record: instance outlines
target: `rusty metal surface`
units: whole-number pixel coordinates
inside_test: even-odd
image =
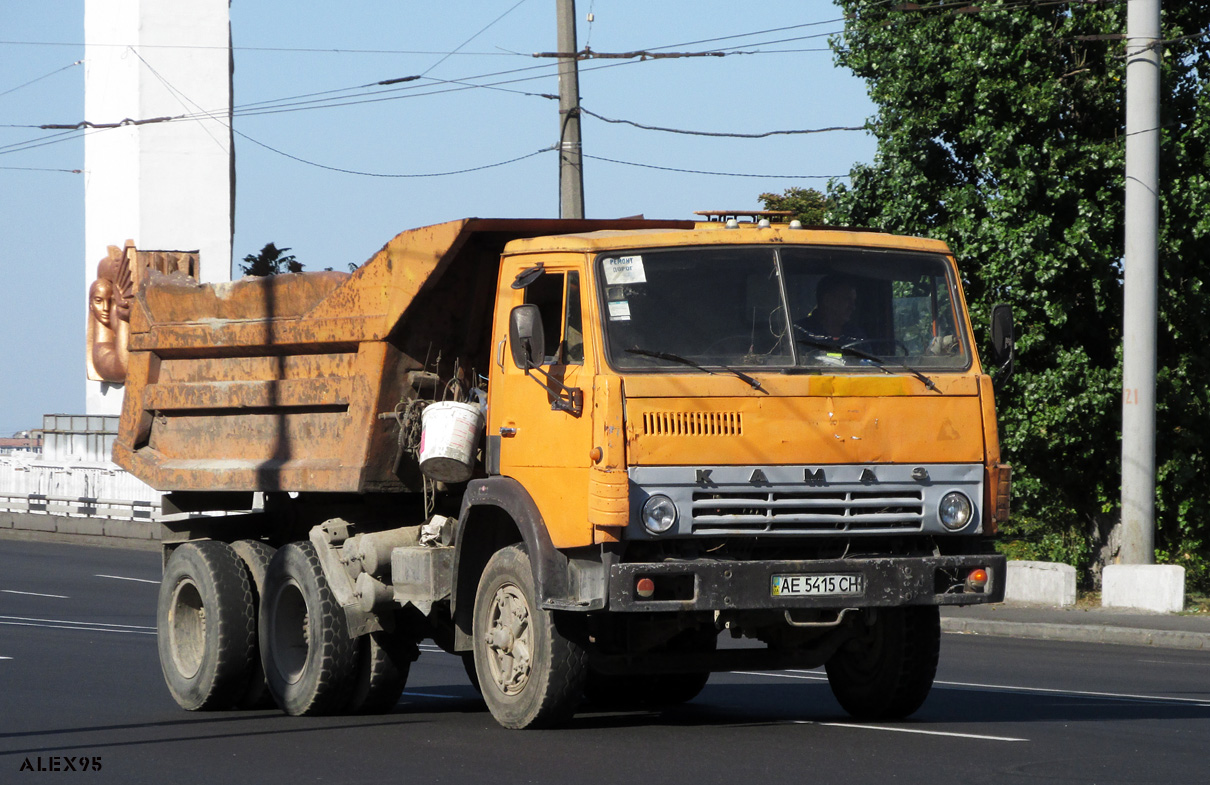
[[[414,394],[406,375],[440,353],[448,373],[456,359],[464,369],[487,370],[493,298],[501,249],[514,238],[605,229],[692,228],[689,222],[466,219],[402,232],[352,274],[324,272],[252,278],[225,284],[201,284],[177,270],[150,269],[133,295],[127,388],[114,460],[157,489],[173,491],[225,491],[272,490],[346,492],[408,489],[413,473],[397,469],[397,425],[393,419],[378,417]]]

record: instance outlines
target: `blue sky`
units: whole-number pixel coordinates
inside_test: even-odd
[[[555,217],[558,211],[557,142],[557,102],[537,95],[557,93],[554,61],[530,55],[556,49],[553,0],[478,0],[456,3],[411,3],[370,0],[339,4],[234,0],[230,10],[235,51],[234,106],[237,173],[235,259],[255,252],[268,242],[287,247],[311,270],[363,262],[400,230],[462,217]],[[0,304],[0,369],[0,435],[40,426],[42,413],[83,413],[86,270],[98,261],[83,259],[83,175],[83,138],[20,126],[83,121],[83,83],[83,0],[46,0],[0,5],[0,271],[6,284]],[[874,112],[861,82],[833,65],[826,38],[842,29],[837,7],[824,0],[792,0],[746,3],[616,0],[577,0],[579,44],[600,53],[650,50],[669,52],[729,51],[728,56],[645,60],[590,60],[581,63],[581,93],[584,110],[645,125],[713,132],[749,133],[861,125]],[[666,133],[584,117],[585,209],[589,217],[689,218],[694,210],[758,208],[758,194],[798,186],[825,187],[827,176],[844,176],[854,163],[871,161],[875,143],[862,131],[744,139]],[[317,93],[333,101],[283,107],[279,99]],[[387,88],[345,89],[421,73],[424,78]],[[525,156],[523,161],[450,176],[396,177],[483,167]]]

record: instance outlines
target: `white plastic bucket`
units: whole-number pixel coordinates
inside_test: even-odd
[[[440,482],[453,483],[466,482],[472,473],[478,436],[483,426],[482,414],[478,405],[455,402],[440,402],[431,404],[424,409],[421,416],[422,426],[420,449],[420,469],[429,478]]]

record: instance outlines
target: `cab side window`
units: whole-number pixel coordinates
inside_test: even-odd
[[[538,306],[546,339],[548,354],[542,360],[542,365],[582,365],[584,356],[580,296],[579,275],[577,271],[565,272],[546,272],[525,288],[525,303]]]

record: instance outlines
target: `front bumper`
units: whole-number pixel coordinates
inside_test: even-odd
[[[988,555],[871,558],[824,560],[730,561],[702,560],[650,563],[628,563],[612,565],[609,578],[609,610],[624,612],[823,609],[887,607],[910,605],[963,605],[1001,602],[1005,596],[1006,556]],[[821,574],[862,575],[864,588],[860,595],[772,596],[771,585],[773,575],[817,575]],[[985,568],[989,580],[981,593],[964,590],[965,577],[975,568]],[[659,588],[649,600],[638,596],[635,585],[640,578],[650,578]]]

